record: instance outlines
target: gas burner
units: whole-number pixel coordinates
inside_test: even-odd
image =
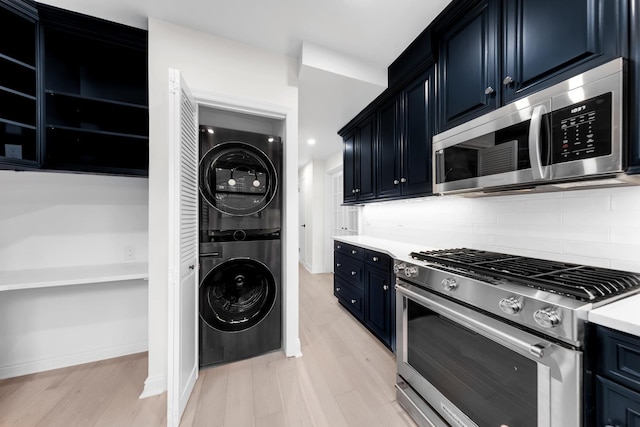
[[[435,268],[441,267],[448,271],[455,271],[468,277],[489,282],[505,281],[569,297],[576,300],[588,302],[597,302],[613,296],[640,289],[640,274],[622,271],[533,258],[465,248],[443,250],[412,252],[411,257],[434,264]]]

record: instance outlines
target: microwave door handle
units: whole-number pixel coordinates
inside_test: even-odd
[[[541,158],[541,144],[542,122],[543,115],[547,112],[545,105],[538,105],[534,107],[530,122],[530,126],[528,143],[529,147],[529,152],[531,167],[534,179],[539,180],[548,178],[546,172],[543,168]]]

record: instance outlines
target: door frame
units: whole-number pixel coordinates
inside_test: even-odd
[[[299,334],[299,311],[298,300],[299,296],[298,277],[298,188],[297,184],[298,142],[298,114],[297,110],[248,98],[230,96],[213,92],[199,90],[191,88],[191,94],[195,100],[197,108],[206,107],[277,119],[284,121],[284,143],[283,158],[284,162],[282,182],[283,200],[282,227],[282,268],[283,316],[282,320],[283,330],[283,348],[286,357],[298,357],[302,356]],[[174,362],[174,353],[173,342],[167,342],[167,366],[171,366]],[[171,289],[168,289],[169,304],[174,304]],[[189,83],[188,77],[184,79]],[[168,325],[170,329],[174,326]]]
[[[285,125],[283,138],[284,144],[283,148],[282,189],[283,193],[282,224],[282,270],[283,314],[282,322],[283,328],[283,348],[286,357],[298,357],[302,356],[299,334],[299,308],[298,304],[299,292],[298,267],[299,221],[298,206],[298,110],[275,104],[267,103],[252,98],[228,95],[210,91],[205,91],[192,88],[191,92],[194,97],[198,107],[208,107],[245,114],[283,120]]]

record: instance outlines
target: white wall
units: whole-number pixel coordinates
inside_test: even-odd
[[[640,272],[640,187],[613,189],[581,190],[567,192],[468,199],[455,196],[436,197],[367,205],[363,210],[363,227],[362,234],[414,243],[417,250],[429,246],[439,248],[468,247],[631,271]]]
[[[145,262],[147,258],[147,231],[148,179],[67,173],[0,171],[0,186],[2,190],[0,201],[0,271],[29,270],[137,262]],[[6,291],[0,293],[0,378],[19,375],[147,350],[147,281],[131,280],[126,282],[92,283],[63,287]],[[135,259],[125,260],[125,246],[134,247]]]
[[[324,195],[325,189],[325,175],[326,173],[324,160],[315,160],[308,163],[299,170],[299,180],[305,187],[304,192],[306,200],[304,200],[306,226],[303,231],[306,233],[305,246],[305,253],[306,257],[304,265],[311,273],[318,273],[325,272],[324,260],[325,254],[324,248],[325,236],[325,199]]]
[[[193,92],[209,94],[217,99],[224,98],[233,102],[265,105],[265,111],[287,111],[287,133],[284,139],[285,209],[283,221],[284,259],[283,278],[285,305],[285,351],[287,355],[300,355],[300,345],[298,337],[297,226],[298,209],[297,200],[297,112],[296,63],[294,59],[161,21],[152,17],[149,21],[149,94],[150,112],[149,257],[150,267],[149,290],[149,375],[145,389],[149,393],[158,393],[166,388],[167,358],[167,296],[168,276],[167,272],[168,182],[168,68],[179,68]]]

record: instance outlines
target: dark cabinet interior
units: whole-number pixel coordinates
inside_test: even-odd
[[[46,148],[44,168],[137,175],[146,175],[148,167],[148,117],[146,32],[80,15],[64,13],[59,10],[46,7],[40,14],[44,55],[44,121]]]
[[[0,139],[0,164],[4,168],[20,169],[24,168],[132,175],[148,175],[148,130],[147,35],[145,31],[40,4],[11,0],[3,0],[0,9]],[[22,11],[27,5],[32,5],[32,15]]]
[[[25,3],[2,1],[0,5],[0,162],[17,167],[36,167],[40,161],[39,139],[37,129],[37,124],[39,108],[38,79],[37,71],[39,50],[37,40],[38,33],[36,9]]]
[[[361,322],[384,344],[391,349],[395,349],[395,292],[393,288],[393,274],[391,264],[392,260],[388,255],[341,242],[334,241],[334,294],[340,303],[357,319]]]

